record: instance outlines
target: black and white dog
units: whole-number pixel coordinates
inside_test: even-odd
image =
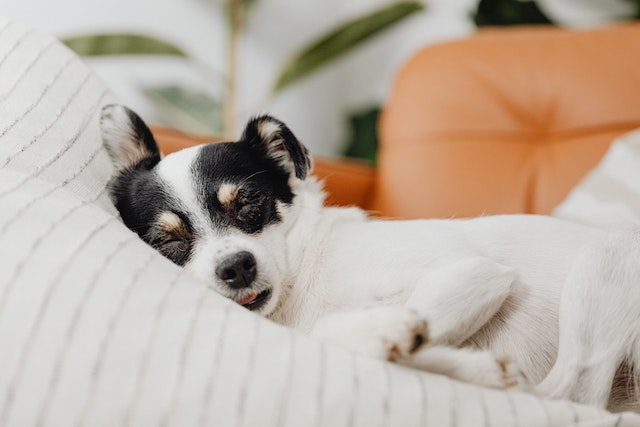
[[[250,120],[238,142],[208,144],[182,150],[162,158],[153,136],[141,119],[127,108],[113,104],[103,109],[101,126],[104,143],[114,163],[116,172],[111,183],[112,197],[126,225],[172,261],[188,269],[222,295],[263,316],[365,355],[399,362],[477,384],[496,387],[527,386],[520,372],[536,385],[535,391],[550,397],[564,398],[615,410],[640,409],[636,387],[640,357],[640,232],[631,228],[609,233],[543,216],[509,215],[463,220],[390,221],[370,219],[358,208],[325,208],[321,185],[309,175],[311,163],[306,149],[283,123],[267,115]]]

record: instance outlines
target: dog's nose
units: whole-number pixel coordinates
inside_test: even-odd
[[[230,287],[236,289],[247,287],[253,282],[257,274],[257,269],[255,257],[249,252],[243,251],[233,254],[226,258],[216,267],[215,271],[216,275]]]

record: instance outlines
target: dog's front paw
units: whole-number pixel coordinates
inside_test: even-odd
[[[525,391],[531,391],[533,386],[516,362],[509,357],[498,357],[496,361],[499,367],[500,377],[500,388],[512,388]]]
[[[378,307],[328,315],[318,321],[314,327],[312,334],[321,340],[325,342],[341,346],[366,356],[394,361],[401,356],[408,356],[418,350],[428,339],[428,328],[426,320],[412,309],[402,306],[398,307]]]

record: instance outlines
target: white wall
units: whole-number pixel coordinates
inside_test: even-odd
[[[370,107],[383,101],[387,95],[393,76],[401,64],[415,51],[426,44],[469,34],[474,28],[468,17],[474,0],[431,0],[427,12],[411,17],[351,54],[298,84],[286,89],[281,95],[258,107],[269,110],[287,121],[314,152],[329,153],[340,151],[347,137],[346,121],[349,111]],[[306,1],[272,0],[263,2],[255,12],[245,42],[242,79],[244,83],[241,98],[243,112],[249,112],[254,107],[256,99],[263,99],[286,58],[319,35],[324,33],[340,22],[361,14],[375,5],[382,5],[390,1],[354,0]],[[276,17],[288,8],[287,17],[280,22],[265,17]],[[259,84],[249,84],[253,79],[262,79]]]
[[[347,136],[346,115],[348,111],[381,102],[387,93],[394,72],[410,53],[425,43],[456,37],[469,33],[473,29],[467,17],[474,0],[432,0],[428,11],[401,24],[349,57],[291,87],[273,99],[268,97],[278,70],[288,56],[338,23],[380,5],[389,4],[390,0],[261,0],[251,14],[248,30],[241,41],[239,112],[242,121],[251,114],[269,112],[286,121],[314,153],[334,154],[341,150]],[[225,50],[225,26],[221,16],[221,1],[209,0],[59,0],[45,2],[38,0],[0,0],[2,14],[29,23],[42,30],[61,37],[82,33],[106,31],[136,31],[169,39],[203,62],[212,74],[224,72]],[[176,76],[193,81],[214,94],[221,89],[220,79],[207,77],[178,60],[154,59],[133,60],[129,59],[99,58],[88,61],[126,104],[136,109],[147,121],[156,123],[160,121],[148,100],[136,90],[140,84],[172,81]]]
[[[393,0],[260,0],[250,16],[248,28],[241,41],[238,112],[241,122],[252,114],[269,112],[284,120],[313,152],[326,155],[340,152],[347,137],[346,119],[348,112],[383,102],[388,93],[394,73],[411,54],[424,45],[467,35],[475,30],[469,18],[477,0],[429,0],[427,11],[409,19],[347,57],[271,99],[269,94],[280,67],[288,57],[305,45],[337,24],[381,5],[390,4]],[[222,90],[221,78],[225,68],[225,24],[222,18],[221,0],[50,0],[0,0],[1,14],[29,23],[42,30],[60,37],[83,33],[129,31],[141,32],[171,40],[204,65],[196,68],[181,61],[153,58],[142,59],[102,58],[88,61],[125,103],[138,111],[147,121],[158,124],[160,120],[150,103],[138,90],[140,85],[184,79],[217,96]],[[570,23],[573,16],[571,4],[585,0],[549,0],[550,8],[562,2],[565,6],[559,8]],[[619,4],[625,0],[608,0]],[[606,0],[596,0],[600,6]]]

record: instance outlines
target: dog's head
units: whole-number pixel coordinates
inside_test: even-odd
[[[207,144],[185,149],[162,158],[158,147],[149,129],[137,115],[123,106],[109,105],[103,109],[101,124],[103,140],[115,166],[115,174],[110,185],[112,198],[126,225],[173,262],[186,268],[212,285],[215,290],[251,310],[266,315],[274,311],[282,292],[282,284],[288,269],[286,265],[286,233],[294,215],[290,209],[295,197],[295,187],[306,178],[311,166],[306,149],[283,123],[270,116],[260,116],[249,121],[240,140],[236,142]]]

